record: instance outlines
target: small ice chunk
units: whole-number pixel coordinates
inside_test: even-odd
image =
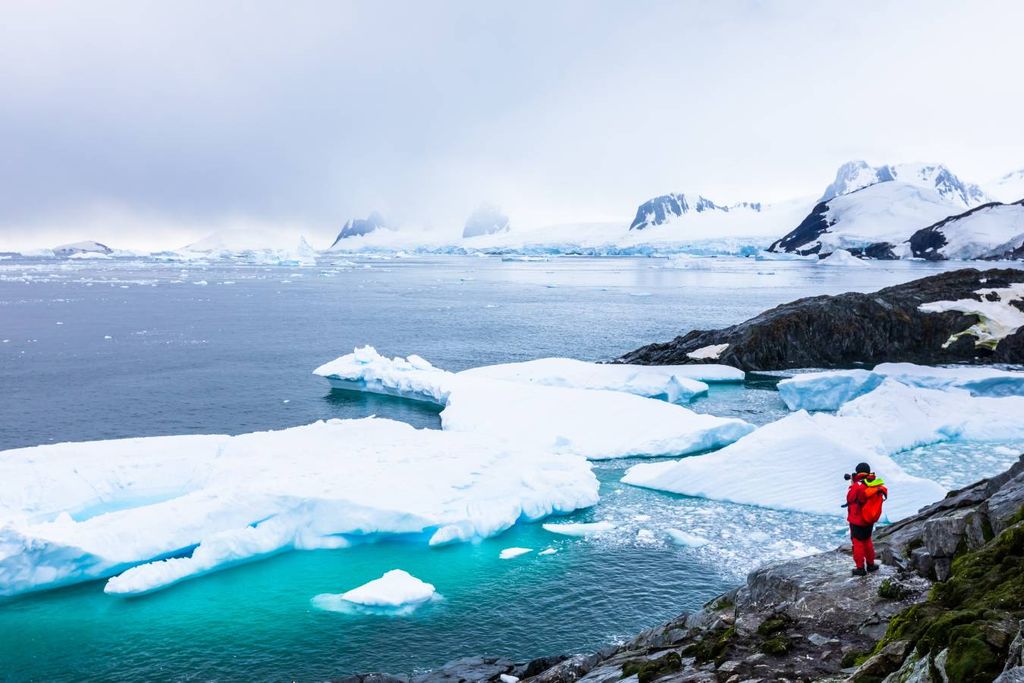
[[[514,558],[532,552],[533,549],[520,547],[511,547],[502,550],[499,554],[499,558],[505,560]]]
[[[508,674],[502,674],[498,675],[502,683],[518,683],[519,679],[518,677]]]
[[[542,525],[544,530],[557,534],[576,537],[583,537],[597,535],[605,533],[613,530],[617,527],[612,523],[608,521],[602,521],[591,523],[546,523]]]
[[[677,545],[688,547],[701,547],[711,542],[704,537],[673,528],[668,528],[666,532],[672,541]]]
[[[555,554],[558,552],[557,549],[549,547],[542,551],[537,554],[541,556],[546,556]]]
[[[311,602],[316,607],[329,611],[349,611],[353,608],[366,608],[407,613],[427,602],[438,597],[434,586],[419,579],[402,570],[396,569],[387,572],[379,578],[341,594],[321,594],[314,597]]]

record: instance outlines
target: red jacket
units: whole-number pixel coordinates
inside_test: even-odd
[[[865,504],[869,498],[878,495],[887,496],[887,490],[882,480],[875,477],[874,473],[858,473],[853,476],[847,495],[848,514],[847,518],[849,523],[858,526],[868,526],[874,523],[865,520],[862,513]]]

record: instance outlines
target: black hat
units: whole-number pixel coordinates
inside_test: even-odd
[[[855,469],[855,473],[864,473],[866,474],[871,472],[871,468],[869,464],[862,462],[857,465]]]

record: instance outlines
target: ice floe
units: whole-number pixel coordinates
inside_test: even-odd
[[[697,413],[678,405],[621,392],[540,386],[496,380],[464,379],[457,382],[449,395],[447,406],[441,414],[442,428],[447,431],[480,433],[525,443],[553,452],[578,454],[594,460],[627,457],[648,457],[680,455],[716,448],[734,441],[755,428],[750,424],[737,418],[722,418]]]
[[[364,611],[357,608],[367,608],[371,611],[378,610],[388,612],[407,613],[423,604],[439,597],[434,586],[419,579],[402,570],[396,569],[387,572],[379,578],[341,594],[321,594],[314,597],[311,602],[315,607],[329,611]]]
[[[542,525],[545,530],[556,534],[577,537],[583,537],[596,535],[606,533],[615,529],[617,525],[608,521],[599,521],[601,522],[583,523],[546,523]]]
[[[502,550],[499,554],[499,559],[511,559],[533,552],[533,549],[520,547],[510,547]]]
[[[967,391],[973,396],[995,397],[1024,396],[1024,372],[984,367],[934,367],[905,363],[883,363],[870,370],[846,370],[806,373],[778,382],[778,392],[790,410],[837,410],[843,404],[876,388],[887,378],[909,386],[941,390],[958,389]]]
[[[686,401],[708,392],[708,385],[704,382],[693,378],[693,366],[647,366],[616,364],[600,364],[565,358],[545,358],[532,361],[479,367],[458,373],[460,377],[488,378],[547,386],[618,391],[675,402]],[[741,372],[739,382],[743,379]]]
[[[706,390],[707,385],[686,376],[690,369],[680,366],[657,368],[622,365],[602,365],[567,359],[553,359],[486,367],[458,373],[438,369],[419,356],[387,359],[368,346],[319,367],[313,373],[328,379],[333,387],[401,396],[446,406],[440,417],[444,431],[472,432],[524,443],[553,452],[579,454],[591,459],[681,455],[723,446],[750,432],[754,427],[740,419],[699,414],[673,403],[646,397],[650,395],[679,400],[688,391]],[[732,368],[712,366],[693,369],[694,374],[730,381],[744,373]]]
[[[402,422],[370,418],[358,420],[332,420],[283,430],[239,435],[172,436],[61,444],[0,452],[0,596],[109,576],[107,593],[134,594],[155,590],[180,580],[284,550],[343,546],[349,537],[376,534],[419,534],[430,545],[493,536],[522,519],[535,519],[593,505],[598,501],[598,483],[585,459],[497,441],[489,436],[416,429]]]
[[[639,464],[629,469],[621,481],[628,484],[686,495],[766,507],[844,517],[847,511],[839,506],[844,502],[847,485],[842,476],[860,462],[868,461],[886,482],[891,494],[884,511],[891,521],[916,513],[920,507],[944,496],[945,489],[933,481],[907,475],[891,458],[846,437],[849,431],[834,429],[842,418],[824,414],[813,415],[800,411],[763,427],[733,444],[713,453],[672,461]]]
[[[688,547],[701,547],[711,542],[704,537],[673,528],[668,528],[666,532],[672,541],[677,545]]]

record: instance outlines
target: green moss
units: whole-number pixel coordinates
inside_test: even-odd
[[[779,656],[787,653],[792,648],[792,642],[787,636],[779,634],[767,639],[762,642],[760,646],[760,651],[768,655]]]
[[[726,597],[721,597],[711,605],[711,610],[716,611],[721,611],[730,609],[734,607],[734,601]]]
[[[675,652],[671,652],[655,660],[640,659],[628,660],[622,664],[622,679],[637,675],[639,683],[648,683],[664,675],[677,671],[682,668],[681,656]]]
[[[779,613],[771,616],[764,620],[759,626],[757,630],[758,634],[765,637],[768,637],[786,630],[792,625],[793,621],[788,615]]]
[[[698,641],[686,647],[683,651],[683,655],[695,657],[699,664],[714,662],[718,664],[724,661],[730,644],[736,633],[735,626],[725,629],[707,633]]]
[[[879,585],[878,594],[881,598],[896,601],[902,600],[910,596],[911,591],[901,584],[893,581],[891,578],[887,578]]]
[[[859,667],[871,655],[871,651],[865,651],[851,650],[845,654],[841,660],[840,665],[843,669],[855,667]]]
[[[876,645],[872,653],[879,651],[892,641],[908,640],[921,656],[934,656],[945,649],[949,649],[946,667],[951,681],[989,681],[997,676],[1005,656],[1005,645],[985,636],[1008,622],[1016,624],[1024,615],[1024,509],[1021,519],[976,551],[960,553],[953,562],[949,580],[933,586],[926,602],[911,606],[890,620],[885,636]],[[892,589],[883,582],[878,594]]]

